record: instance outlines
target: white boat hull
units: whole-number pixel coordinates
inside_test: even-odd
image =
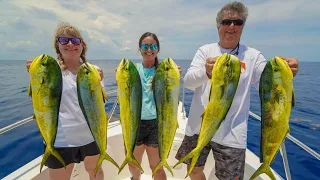
[[[108,152],[111,157],[119,164],[121,164],[125,158],[124,154],[124,150],[121,126],[119,121],[114,121],[116,122],[109,123],[108,130]],[[28,179],[41,180],[48,179],[48,168],[44,167],[41,173],[39,173],[42,156],[39,157],[30,162],[7,176],[3,180],[22,179]],[[175,158],[176,153],[183,139],[184,135],[184,129],[186,125],[187,118],[183,118],[184,116],[184,112],[180,111],[182,108],[182,103],[180,103],[178,116],[179,122],[179,127],[176,134],[169,158],[168,159],[168,164],[172,166],[178,161]],[[112,180],[129,180],[131,176],[127,165],[124,169],[120,174],[117,174],[118,170],[115,166],[108,161],[103,161],[102,167],[104,171],[105,179]],[[246,153],[246,157],[245,174],[244,179],[248,179],[255,171],[260,165],[259,158],[249,150],[247,148]],[[168,179],[169,180],[176,180],[191,179],[188,177],[184,178],[187,172],[187,167],[185,164],[181,164],[174,169],[173,170],[174,176],[172,177],[170,173],[165,169]],[[76,180],[86,180],[90,178],[85,170],[83,163],[75,164],[71,178],[71,179]],[[217,179],[215,175],[215,165],[213,156],[211,151],[204,170],[204,171],[208,180],[212,180]],[[150,169],[146,153],[145,152],[141,165],[145,172],[142,176],[141,180],[150,180],[152,179],[151,175],[152,173]],[[265,180],[270,178],[263,174],[256,179]],[[276,172],[272,170],[275,175],[277,179],[282,179]]]

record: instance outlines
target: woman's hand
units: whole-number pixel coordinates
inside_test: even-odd
[[[32,62],[32,60],[27,60],[26,63],[27,72],[29,72],[29,69]]]
[[[181,74],[182,70],[180,66],[177,66],[178,69],[180,74]]]

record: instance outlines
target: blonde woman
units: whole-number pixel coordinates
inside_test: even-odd
[[[51,155],[48,159],[45,164],[49,169],[49,179],[53,180],[54,179],[70,179],[74,165],[74,163],[78,163],[84,161],[85,168],[89,175],[90,179],[104,179],[104,175],[101,166],[94,178],[94,170],[100,153],[98,149],[79,105],[77,94],[77,84],[76,82],[78,69],[82,63],[86,62],[87,45],[78,29],[66,23],[59,23],[55,32],[53,42],[57,57],[59,63],[62,71],[62,79],[63,87],[59,115],[57,134],[54,146],[66,163],[66,170],[56,158]],[[28,60],[26,65],[28,70],[32,61]],[[99,70],[100,75],[103,79],[103,72]]]

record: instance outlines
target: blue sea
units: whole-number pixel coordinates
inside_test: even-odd
[[[320,113],[319,109],[320,105],[320,77],[318,73],[320,67],[320,63],[300,62],[300,70],[298,74],[294,79],[294,83],[296,104],[292,109],[290,125],[290,134],[310,147],[320,154]],[[13,123],[33,115],[32,103],[28,93],[29,76],[25,67],[25,61],[0,61],[0,129]],[[43,146],[42,139],[35,121],[33,121],[0,135],[0,179],[14,171],[43,153]],[[320,161],[310,155],[289,140],[285,141],[288,155],[288,159],[291,171],[292,179],[320,179]],[[104,72],[105,77],[104,82],[106,91],[109,92],[116,89],[115,75],[114,70],[117,66],[120,60],[112,61],[90,61],[94,64],[98,65]],[[249,121],[248,140],[248,148],[259,156],[260,140],[260,122],[250,117]],[[257,89],[251,88],[251,111],[260,115],[260,103]],[[271,167],[275,169],[281,176],[285,178],[285,174],[282,159],[279,152]],[[185,89],[185,104],[187,115],[190,107],[193,91]],[[113,104],[116,98],[116,93],[109,95],[109,101],[106,105],[106,112],[110,112]],[[175,62],[183,68],[183,75],[187,70],[191,62],[186,60],[178,60]],[[115,117],[119,117],[119,109],[117,106]]]

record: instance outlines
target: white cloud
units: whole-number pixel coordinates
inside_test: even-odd
[[[14,42],[8,42],[6,43],[6,47],[11,48],[20,48],[24,47],[27,48],[27,47],[32,45],[32,42],[30,41],[18,41]]]
[[[24,59],[28,56],[33,56],[37,53],[52,53],[52,38],[54,30],[59,21],[65,21],[79,28],[88,44],[90,59],[93,59],[106,56],[111,59],[118,58],[124,56],[131,58],[141,58],[139,53],[134,50],[138,48],[138,40],[143,33],[149,31],[158,35],[161,45],[160,56],[192,59],[197,48],[201,45],[218,40],[218,36],[215,21],[216,14],[226,1],[220,1],[204,0],[200,2],[193,0],[175,0],[153,0],[151,4],[148,0],[129,0],[125,1],[111,0],[106,1],[102,0],[88,1],[84,0],[58,1],[45,0],[41,1],[35,0],[22,1],[18,0],[1,1],[0,18],[0,40],[11,51],[15,50],[14,45],[7,43],[24,42],[32,42],[30,53],[18,53],[14,55],[22,57],[13,57],[13,53],[7,54],[5,48],[0,53],[0,57],[15,59],[19,58]],[[256,1],[242,0],[249,8],[249,18],[241,42],[248,42],[252,45],[267,48],[267,52],[285,46],[289,37],[293,49],[298,50],[300,46],[307,46],[316,35],[320,27],[316,23],[320,13],[317,9],[319,2],[310,0],[264,0]],[[16,46],[18,52],[27,44]],[[320,48],[316,43],[312,43],[315,50]],[[276,30],[282,33],[269,33]],[[268,44],[274,44],[273,47],[267,47]]]
[[[128,47],[125,47],[120,50],[122,51],[130,51],[132,49]]]

